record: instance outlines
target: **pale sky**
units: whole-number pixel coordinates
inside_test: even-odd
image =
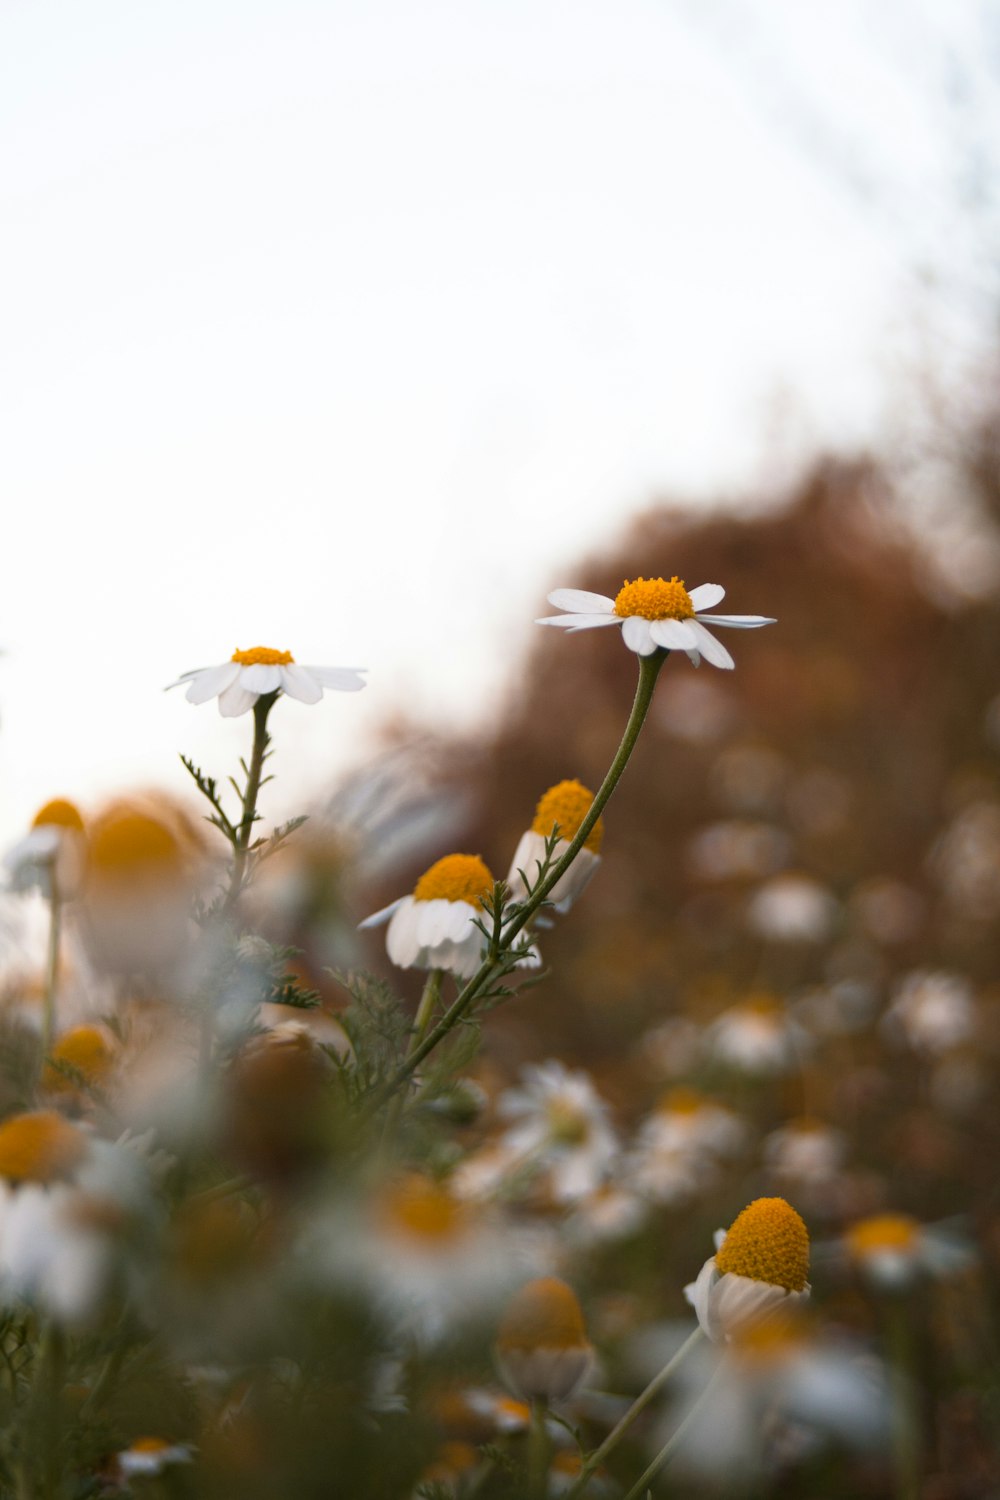
[[[299,661],[370,668],[370,687],[359,698],[330,694],[319,708],[282,703],[274,721],[286,776],[270,809],[291,810],[363,752],[367,726],[401,707],[468,725],[506,694],[549,587],[575,584],[575,565],[656,495],[756,488],[820,444],[875,441],[905,347],[914,287],[907,254],[935,230],[919,206],[949,172],[948,147],[920,99],[945,18],[965,43],[976,35],[980,6],[883,1],[423,0],[181,0],[155,5],[126,0],[9,0],[0,10],[0,416],[5,544],[0,572],[0,839],[10,840],[48,796],[71,795],[86,805],[135,783],[183,786],[179,749],[224,776],[245,749],[250,726],[160,690],[178,674],[258,643],[291,649]],[[738,611],[770,610],[771,600],[730,599]],[[899,190],[866,204],[870,181]]]

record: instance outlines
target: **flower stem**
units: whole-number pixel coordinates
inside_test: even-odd
[[[578,1478],[565,1495],[565,1500],[571,1500],[583,1492],[591,1475],[614,1449],[641,1413],[658,1393],[702,1337],[702,1330],[697,1326],[683,1344],[634,1401],[605,1440],[583,1463]]]
[[[692,1404],[672,1435],[634,1485],[628,1491],[622,1500],[636,1500],[645,1495],[648,1486],[655,1477],[674,1455],[684,1434],[697,1416],[710,1393],[726,1361],[722,1359],[700,1394]]]
[[[549,1465],[549,1441],[546,1423],[548,1404],[544,1398],[536,1398],[531,1401],[531,1418],[529,1436],[528,1469],[528,1495],[531,1500],[544,1500],[547,1490],[546,1483]]]
[[[236,833],[230,883],[223,908],[227,912],[232,909],[244,886],[247,857],[256,816],[256,805],[261,783],[262,770],[270,738],[267,729],[267,718],[277,698],[277,692],[259,696],[253,708],[254,736],[246,783],[241,795],[242,815]]]
[[[917,1417],[914,1408],[913,1367],[914,1357],[910,1311],[905,1297],[895,1296],[887,1299],[886,1322],[892,1377],[892,1437],[895,1500],[916,1500],[920,1490],[920,1460]]]
[[[56,1029],[57,1011],[59,956],[60,944],[62,904],[56,885],[55,870],[53,866],[50,884],[50,915],[47,950],[46,977],[42,1026],[41,1065],[43,1069],[51,1049]]]
[[[565,852],[502,927],[502,941],[506,948],[531,920],[546,897],[575,859],[616,787],[631,756],[648,711],[659,670],[669,653],[659,650],[650,656],[640,657],[638,682],[632,708],[619,747],[587,814]],[[410,1053],[396,1073],[379,1092],[374,1102],[380,1104],[397,1092],[429,1053],[449,1034],[487,983],[504,970],[495,943],[480,966],[436,1025]]]
[[[407,1049],[407,1057],[421,1044],[426,1034],[439,1000],[444,973],[442,969],[431,969],[428,974],[417,1009],[413,1028],[410,1034]],[[399,1092],[392,1100],[386,1118],[383,1133],[383,1143],[389,1144],[395,1135],[403,1105],[404,1095]]]

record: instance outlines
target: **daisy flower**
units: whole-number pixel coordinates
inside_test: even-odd
[[[497,1361],[506,1382],[525,1400],[564,1401],[579,1388],[593,1365],[593,1350],[587,1338],[582,1312],[575,1293],[565,1282],[552,1276],[527,1282],[509,1301],[500,1325],[496,1349]]]
[[[695,1282],[685,1287],[685,1297],[694,1308],[703,1331],[712,1342],[724,1342],[735,1332],[767,1317],[780,1308],[787,1311],[808,1298],[809,1236],[802,1218],[783,1198],[758,1198],[740,1213],[728,1231],[716,1234],[717,1253],[706,1261]]]
[[[732,657],[705,626],[709,625],[736,628],[754,628],[776,622],[772,618],[753,615],[720,615],[704,613],[722,600],[726,592],[719,584],[703,584],[688,592],[683,582],[675,576],[668,581],[661,578],[626,581],[614,599],[583,590],[558,589],[548,595],[548,602],[567,613],[540,619],[536,623],[562,627],[572,631],[620,624],[626,647],[644,657],[660,649],[684,651],[695,666],[700,664],[702,656],[714,666],[730,670],[734,665]]]
[[[80,812],[72,802],[60,798],[46,802],[33,819],[30,831],[9,850],[2,862],[12,889],[21,892],[38,887],[46,895],[54,894],[63,901],[78,894],[83,876],[85,841],[84,823]]]
[[[967,1269],[974,1259],[969,1247],[940,1227],[924,1225],[907,1214],[886,1212],[857,1221],[846,1230],[842,1242],[847,1258],[874,1290],[891,1293],[908,1289],[926,1276],[945,1276]]]
[[[355,692],[366,686],[361,674],[366,670],[319,666],[306,666],[296,663],[290,652],[259,646],[244,650],[236,650],[227,662],[185,673],[167,689],[187,684],[186,699],[193,704],[201,704],[217,697],[220,715],[234,718],[252,709],[260,696],[282,692],[305,703],[314,704],[321,699],[324,689]]]
[[[479,855],[453,854],[440,859],[419,878],[412,894],[400,898],[358,924],[362,930],[388,924],[386,947],[390,961],[402,968],[442,969],[467,980],[475,973],[486,951],[487,940],[478,923],[488,920],[484,902],[494,889],[494,876]],[[522,958],[522,963],[537,964],[537,953]]]
[[[520,1164],[546,1171],[550,1194],[556,1203],[574,1203],[592,1193],[606,1178],[618,1154],[617,1136],[609,1123],[607,1107],[584,1072],[571,1073],[557,1060],[541,1065],[531,1065],[523,1070],[524,1087],[506,1091],[500,1100],[499,1113],[512,1122],[501,1143]]]
[[[513,858],[507,881],[513,901],[525,901],[545,862],[546,843],[555,833],[559,836],[553,851],[552,864],[557,863],[565,854],[593,803],[593,794],[576,779],[563,781],[549,788],[538,802],[531,828],[523,833]],[[558,912],[566,912],[585,888],[600,863],[600,850],[603,837],[603,820],[598,818],[569,869],[563,874],[549,893],[548,900]]]

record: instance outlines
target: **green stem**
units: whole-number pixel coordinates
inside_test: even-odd
[[[620,745],[588,812],[564,854],[503,926],[502,939],[506,948],[531,920],[547,896],[575,859],[615,789],[630,758],[648,711],[659,671],[669,653],[659,650],[650,656],[640,657],[638,682],[632,708]],[[378,1106],[398,1091],[425,1058],[452,1030],[487,983],[504,969],[494,943],[486,958],[438,1023],[412,1051],[394,1075],[377,1095],[374,1104]]]
[[[702,1330],[698,1326],[690,1335],[669,1361],[650,1382],[625,1413],[602,1444],[584,1461],[577,1479],[565,1495],[564,1500],[571,1500],[583,1492],[591,1475],[615,1448],[641,1413],[651,1402],[702,1337]]]
[[[413,1028],[410,1035],[407,1048],[407,1058],[422,1043],[440,998],[444,970],[432,969],[428,973],[417,1009]],[[400,1092],[392,1100],[386,1117],[382,1139],[384,1144],[391,1143],[397,1130],[405,1096]]]
[[[917,1417],[914,1407],[914,1354],[909,1309],[905,1298],[897,1295],[887,1298],[886,1320],[892,1377],[892,1441],[896,1500],[917,1500],[920,1489],[920,1460]]]
[[[46,975],[42,1029],[42,1068],[51,1050],[56,1028],[58,987],[58,978],[62,904],[56,886],[56,871],[53,863],[50,881],[50,915],[47,950]]]
[[[637,1481],[622,1499],[625,1500],[637,1500],[645,1494],[648,1486],[661,1470],[672,1458],[684,1435],[699,1413],[721,1372],[726,1361],[722,1358],[706,1385],[672,1435]]]
[[[547,1479],[549,1464],[549,1441],[546,1423],[548,1404],[544,1398],[536,1398],[531,1401],[531,1416],[529,1436],[528,1471],[528,1494],[531,1500],[545,1500],[547,1489]]]
[[[56,1500],[60,1475],[60,1438],[62,1393],[64,1381],[66,1348],[64,1332],[54,1324],[50,1324],[43,1337],[40,1378],[42,1383],[41,1401],[44,1441],[42,1457],[43,1483],[42,1500]]]
[[[243,889],[248,852],[256,816],[256,806],[260,788],[263,766],[269,742],[267,727],[268,716],[277,698],[277,693],[268,693],[258,698],[253,708],[254,734],[246,784],[242,794],[242,817],[237,828],[229,889],[223,907],[226,912],[231,910]]]

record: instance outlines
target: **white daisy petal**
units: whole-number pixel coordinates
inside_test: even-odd
[[[309,670],[295,663],[282,665],[278,668],[281,688],[285,693],[303,703],[314,704],[322,699],[323,687]]]
[[[368,669],[360,669],[307,665],[303,669],[324,687],[334,690],[350,692],[359,691],[367,685],[362,675]]]
[[[705,659],[718,668],[725,669],[732,669],[735,665],[734,661],[729,652],[698,620],[687,622],[696,636],[696,648]]]
[[[390,960],[399,967],[406,968],[413,966],[420,954],[420,942],[417,928],[418,914],[414,909],[417,905],[412,896],[407,896],[402,899],[389,924],[386,941],[387,952]]]
[[[383,925],[388,922],[398,909],[405,897],[401,897],[363,920],[358,924],[359,930],[368,930]]]
[[[238,678],[241,669],[238,663],[231,661],[204,669],[192,677],[185,698],[193,704],[203,704],[230,686]]]
[[[584,614],[608,614],[613,612],[615,602],[610,598],[588,591],[569,589],[558,589],[547,595],[547,602],[558,608]]]
[[[717,626],[745,629],[758,628],[762,626],[777,622],[775,618],[750,615],[717,615],[699,612],[697,618],[705,623]]]
[[[218,696],[219,713],[225,717],[234,717],[239,716],[251,709],[256,702],[259,694],[247,691],[238,678]]]
[[[667,649],[689,650],[697,647],[697,639],[687,619],[683,621],[670,618],[650,622],[650,634],[657,645]]]
[[[641,616],[632,616],[624,620],[622,633],[625,643],[629,649],[641,655],[650,655],[658,648],[650,633],[650,622]]]
[[[569,620],[571,631],[575,631],[622,624],[620,617],[613,615],[586,615],[578,614],[565,617]]]
[[[245,689],[258,695],[267,694],[278,691],[281,686],[281,675],[279,666],[261,663],[255,663],[241,667],[240,683]]]
[[[707,583],[690,590],[689,597],[692,605],[696,612],[702,609],[709,609],[720,602],[725,596],[725,589],[719,584]]]

